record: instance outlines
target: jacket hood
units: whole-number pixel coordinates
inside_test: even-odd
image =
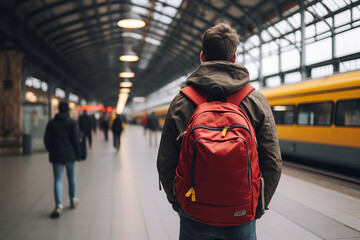
[[[55,115],[55,119],[58,120],[63,121],[67,119],[68,117],[69,119],[69,114],[67,113],[59,113]]]
[[[222,86],[224,90],[226,95],[229,95],[240,90],[242,88],[249,82],[249,74],[248,70],[244,67],[238,64],[233,63],[226,61],[209,61],[207,62],[201,63],[199,67],[188,77],[187,82],[188,85],[194,85],[198,87],[207,92],[208,92],[211,86],[215,84]]]

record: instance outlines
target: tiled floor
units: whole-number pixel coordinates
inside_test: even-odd
[[[1,157],[0,164],[0,240],[56,239],[77,240],[89,239],[104,240],[136,240],[169,240],[178,238],[179,218],[167,202],[164,192],[159,192],[156,165],[157,146],[149,146],[149,140],[144,138],[142,127],[128,126],[123,135],[120,152],[116,152],[110,142],[105,142],[98,131],[93,148],[89,150],[88,160],[77,165],[78,195],[81,201],[79,207],[73,210],[68,207],[66,180],[64,186],[64,200],[65,208],[60,219],[50,219],[49,214],[53,207],[52,170],[45,153],[35,153],[30,156]],[[343,239],[360,240],[360,200],[294,177],[284,173],[269,210],[257,223],[258,240],[288,240]]]

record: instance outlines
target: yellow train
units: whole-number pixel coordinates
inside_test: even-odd
[[[282,154],[290,156],[298,157],[346,168],[350,168],[360,172],[360,71],[341,74],[319,79],[303,81],[297,84],[285,85],[277,88],[265,89],[261,91],[267,98],[272,109],[276,121]]]
[[[276,88],[262,89],[261,91],[267,98],[272,109],[276,121],[282,155],[288,156],[297,157],[313,161],[351,169],[360,172],[360,71],[339,74],[324,78],[304,81],[294,84],[284,85]],[[162,125],[165,118],[168,107],[168,105],[151,110],[158,114]],[[138,119],[144,113],[139,113],[134,117]]]

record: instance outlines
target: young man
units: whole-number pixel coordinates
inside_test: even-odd
[[[181,93],[179,93],[172,102],[167,113],[158,154],[157,165],[160,178],[168,199],[174,209],[180,216],[180,239],[249,239],[256,239],[255,220],[245,224],[228,227],[217,227],[198,222],[187,215],[179,205],[177,198],[174,194],[174,186],[175,172],[178,162],[181,146],[181,142],[176,140],[177,136],[184,131],[189,120],[197,106],[191,100]],[[201,65],[187,78],[187,85],[194,86],[207,94],[211,86],[215,85],[220,85],[227,96],[237,92],[249,83],[249,74],[246,68],[235,63],[236,55],[236,49],[239,43],[239,37],[235,30],[226,24],[219,24],[205,31],[203,38],[202,49],[200,55]],[[257,91],[252,91],[241,103],[239,107],[247,114],[256,133],[256,138],[258,146],[258,157],[260,169],[265,182],[265,207],[267,208],[275,191],[280,178],[282,164],[277,133],[275,124],[271,109],[265,97]],[[263,212],[259,207],[256,212],[256,219],[260,218]]]
[[[62,191],[64,171],[64,166],[66,169],[69,187],[69,195],[71,208],[75,208],[78,204],[79,200],[76,196],[76,184],[75,165],[76,161],[80,159],[80,152],[79,131],[76,124],[76,121],[69,116],[69,107],[67,102],[60,102],[58,107],[59,111],[55,118],[50,120],[47,125],[44,137],[44,143],[46,148],[49,153],[49,160],[52,164],[54,177],[55,208],[50,216],[54,218],[60,217],[63,206]]]

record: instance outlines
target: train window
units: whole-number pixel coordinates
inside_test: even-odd
[[[336,105],[336,115],[335,124],[338,126],[360,126],[360,98],[355,100],[338,101]]]
[[[333,103],[331,102],[324,102],[322,103],[301,104],[300,103],[298,107],[297,124],[300,125],[307,125],[326,126],[330,126],[332,122],[332,115]]]
[[[293,105],[279,105],[275,106],[272,106],[272,110],[276,124],[285,125],[290,125],[294,123],[294,116],[295,106]]]

